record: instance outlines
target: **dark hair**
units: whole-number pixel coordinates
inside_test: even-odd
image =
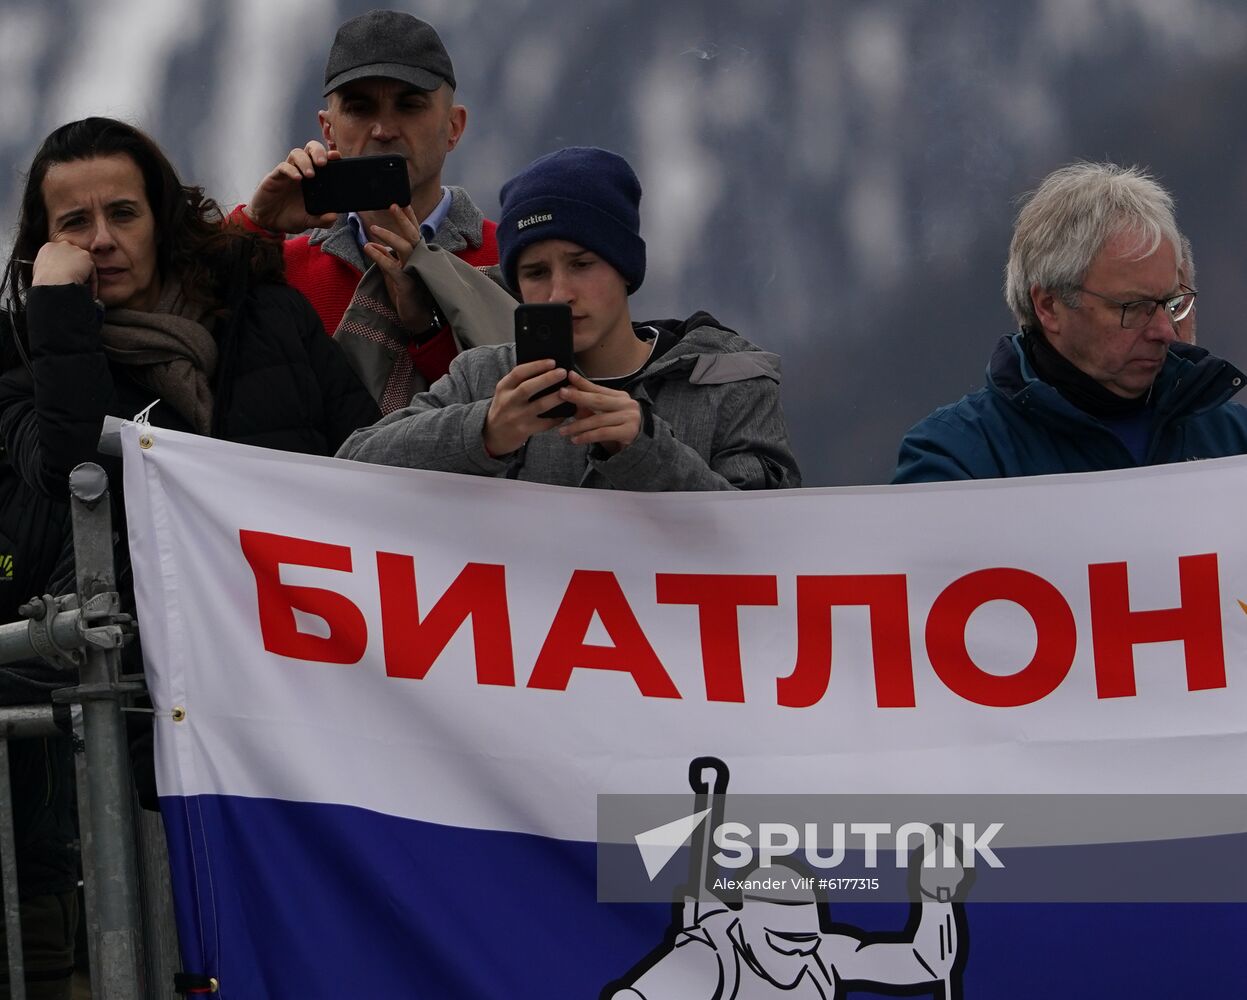
[[[281,246],[273,240],[259,239],[225,225],[220,205],[205,196],[202,187],[183,185],[166,155],[153,140],[137,128],[110,118],[92,117],[59,126],[42,142],[26,177],[12,253],[0,280],[0,299],[7,296],[9,309],[15,317],[23,312],[33,268],[21,260],[33,260],[48,238],[48,218],[41,188],[49,168],[55,164],[125,154],[137,165],[144,179],[146,197],[154,218],[158,272],[162,283],[175,278],[187,299],[219,311],[224,305],[224,286],[238,240],[248,244],[251,275],[262,282],[283,280]]]

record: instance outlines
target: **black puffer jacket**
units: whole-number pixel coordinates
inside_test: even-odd
[[[307,454],[332,455],[353,430],[377,421],[379,409],[348,364],[338,345],[326,335],[315,311],[301,294],[285,285],[251,283],[245,246],[239,243],[228,284],[227,311],[212,330],[218,346],[218,366],[213,381],[212,436],[235,442]],[[134,380],[125,366],[111,362],[104,353],[100,333],[102,317],[86,288],[79,285],[32,287],[28,293],[25,320],[31,366],[14,368],[0,378],[0,440],[25,482],[53,499],[66,500],[68,474],[80,462],[95,461],[107,470],[114,500],[115,556],[118,586],[126,610],[133,610],[133,584],[124,529],[124,508],[120,460],[99,455],[97,446],[105,415],[131,418],[155,400],[152,392]],[[149,755],[150,727],[135,734],[135,777],[143,804],[154,807],[154,779]],[[73,590],[72,546],[64,545],[48,589],[57,594]],[[150,413],[151,424],[188,432],[194,430],[170,406],[158,404]],[[124,653],[128,671],[141,669],[140,649],[133,643]]]
[[[73,890],[77,883],[76,832],[72,817],[73,777],[71,744],[68,738],[43,737],[14,740],[9,743],[11,785],[18,880],[21,898]],[[17,475],[0,448],[0,624],[16,621],[19,604],[47,589],[47,581],[62,550],[68,515],[67,507],[36,494]],[[75,678],[39,661],[0,665],[0,705],[48,703],[52,689],[75,684]]]
[[[63,546],[68,524],[68,509],[66,505],[35,494],[21,479],[8,461],[4,449],[0,445],[0,625],[17,619],[17,608],[28,599],[43,592]],[[14,703],[5,700],[0,693],[0,703]]]
[[[307,454],[332,455],[352,431],[379,418],[377,407],[349,366],[338,345],[326,335],[312,306],[295,290],[283,285],[261,284],[249,286],[245,279],[234,284],[229,315],[215,323],[219,360],[214,382],[213,436],[236,442]],[[65,499],[68,473],[83,460],[105,463],[116,491],[120,482],[118,465],[102,461],[96,448],[105,415],[130,418],[152,403],[155,395],[132,378],[126,368],[105,357],[100,337],[101,315],[83,285],[31,287],[28,294],[26,322],[32,371],[20,367],[0,378],[0,439],[7,447],[13,464],[28,483],[57,500]],[[150,413],[151,424],[190,432],[191,427],[167,405],[157,405]]]
[[[21,479],[8,461],[4,448],[0,445],[0,625],[18,621],[18,608],[30,598],[47,593],[58,564],[70,544],[68,507],[37,493]],[[75,677],[40,660],[0,665],[0,706],[47,703],[53,690],[76,683]]]

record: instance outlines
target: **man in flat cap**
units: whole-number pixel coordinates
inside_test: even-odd
[[[434,27],[408,13],[378,9],[350,19],[339,27],[328,57],[323,88],[328,107],[318,113],[323,139],[294,150],[264,178],[249,203],[236,209],[231,220],[250,229],[299,235],[284,242],[287,280],[313,303],[329,335],[337,330],[364,270],[394,248],[396,233],[405,250],[417,235],[479,269],[496,272],[498,253],[494,223],[486,219],[462,188],[442,186],[442,168],[446,156],[461,140],[467,119],[466,107],[455,103],[455,76],[450,58]],[[387,210],[311,217],[304,208],[300,182],[332,159],[377,154],[397,154],[405,159],[411,188],[411,205],[399,220]],[[436,313],[411,311],[411,336],[405,347],[418,380],[431,383],[444,373],[461,346]]]

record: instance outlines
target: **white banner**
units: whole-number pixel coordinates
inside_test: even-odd
[[[620,494],[397,469],[284,454],[146,427],[124,430],[126,495],[144,653],[157,716],[159,790],[167,798],[219,796],[341,805],[452,828],[593,842],[598,794],[688,791],[688,761],[707,753],[730,763],[733,792],[1008,793],[1245,792],[1247,784],[1247,532],[1237,498],[1247,487],[1247,458],[1101,474],[942,485],[709,494]]]

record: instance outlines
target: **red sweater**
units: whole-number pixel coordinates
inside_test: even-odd
[[[331,335],[336,331],[363,274],[347,261],[324,251],[322,245],[311,243],[307,234],[283,241],[286,281],[309,300],[319,315],[327,333]],[[449,326],[444,326],[438,334],[418,345],[410,343],[408,351],[416,368],[430,385],[447,372],[451,361],[458,352]],[[498,266],[499,254],[496,236],[496,223],[485,218],[482,223],[480,246],[473,247],[471,243],[454,254],[477,268]],[[269,234],[250,221],[240,204],[230,217],[250,232]]]

